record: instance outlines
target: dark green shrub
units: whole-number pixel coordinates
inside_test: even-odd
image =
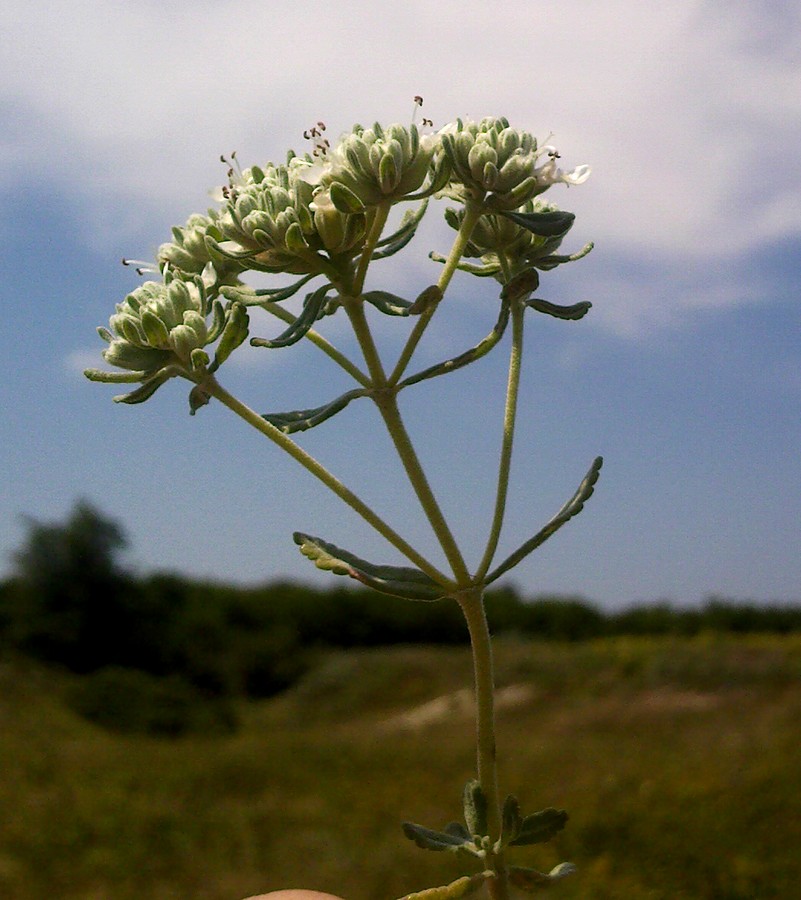
[[[236,727],[236,718],[230,703],[219,698],[207,698],[180,676],[157,677],[139,670],[116,667],[106,667],[77,680],[70,690],[67,698],[71,707],[84,718],[110,730],[122,732],[174,737],[189,733],[229,733]]]

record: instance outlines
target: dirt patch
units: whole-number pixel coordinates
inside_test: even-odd
[[[464,689],[439,697],[409,709],[382,722],[382,728],[389,731],[416,731],[438,723],[469,718],[474,715],[474,692],[469,689]],[[496,711],[518,707],[530,701],[534,695],[534,689],[528,684],[515,684],[497,690],[495,696]]]

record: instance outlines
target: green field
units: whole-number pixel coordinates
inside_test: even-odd
[[[242,728],[233,735],[169,740],[111,734],[81,720],[62,701],[72,677],[24,661],[0,664],[0,896],[13,900],[144,900],[175,897],[238,900],[256,892],[299,884],[341,894],[349,900],[388,900],[462,875],[469,861],[416,849],[399,830],[405,818],[436,828],[459,816],[461,787],[473,774],[472,723],[460,691],[471,683],[467,649],[402,648],[326,654],[296,687],[279,698],[242,707]],[[499,731],[502,789],[517,794],[526,812],[548,806],[565,807],[571,816],[566,830],[551,844],[518,849],[513,862],[545,869],[566,858],[580,866],[578,875],[551,890],[554,898],[795,898],[801,890],[801,636],[708,636],[689,638],[616,638],[570,644],[499,641],[496,650],[500,692]]]

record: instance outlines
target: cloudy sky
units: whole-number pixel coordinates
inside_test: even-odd
[[[12,1],[5,9],[0,94],[0,262],[5,316],[0,336],[3,400],[0,410],[0,573],[7,574],[27,517],[60,521],[81,497],[126,526],[132,565],[251,583],[285,576],[325,582],[290,542],[293,529],[315,533],[379,561],[401,562],[396,553],[287,457],[217,404],[188,416],[184,384],[173,381],[143,406],[114,405],[114,387],[89,384],[80,372],[101,363],[96,329],[140,279],[118,262],[123,255],[150,258],[174,225],[209,206],[208,190],[225,179],[219,156],[235,150],[244,165],[282,160],[288,147],[304,152],[303,130],[322,118],[334,136],[357,122],[409,122],[416,94],[437,127],[455,118],[498,115],[558,145],[565,166],[589,163],[594,171],[584,186],[553,188],[547,197],[577,215],[568,250],[595,241],[591,256],[544,276],[539,295],[556,302],[593,301],[591,315],[576,324],[530,315],[510,512],[500,551],[510,551],[560,508],[597,453],[606,457],[602,480],[584,512],[512,574],[525,593],[577,593],[610,607],[663,598],[690,605],[711,594],[762,600],[801,601],[801,43],[801,8],[788,0],[674,0],[669,4],[540,0],[293,3],[246,0],[109,2]],[[502,348],[490,360],[406,393],[403,410],[437,493],[470,560],[481,556],[492,501],[506,363]],[[355,406],[301,440],[412,542],[428,552],[431,540],[368,405]],[[246,350],[223,373],[225,385],[261,412],[321,404],[338,385],[319,352]],[[459,352],[487,333],[498,310],[491,284],[459,276],[418,360],[422,365]],[[374,268],[372,285],[413,297],[439,274],[426,253],[447,250],[449,237],[438,206],[405,254]],[[379,338],[393,347],[405,323],[377,322]],[[332,339],[347,342],[342,323],[331,319]]]

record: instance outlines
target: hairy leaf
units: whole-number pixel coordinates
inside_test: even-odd
[[[510,846],[521,846],[547,842],[553,838],[557,833],[563,830],[568,820],[568,813],[563,809],[547,808],[538,812],[523,818],[517,836],[510,842]]]
[[[414,600],[433,601],[441,599],[445,596],[443,588],[422,572],[414,568],[376,565],[362,559],[349,552],[318,538],[297,532],[292,536],[302,554],[313,561],[318,568],[342,575],[346,575],[379,592]]]
[[[454,852],[462,850],[472,841],[460,835],[432,830],[420,825],[408,822],[404,822],[402,826],[405,836],[416,844],[419,848],[440,852],[445,851]]]
[[[563,525],[582,510],[585,502],[592,494],[599,475],[603,460],[599,455],[594,461],[590,469],[575,493],[552,519],[537,533],[488,575],[485,584],[490,584],[511,569],[545,541]]]
[[[398,384],[400,389],[420,382],[424,380],[455,371],[485,356],[500,340],[508,323],[510,312],[509,302],[502,302],[499,313],[498,319],[492,331],[481,341],[477,345],[454,358],[444,361],[419,372],[405,379]]]
[[[508,872],[509,880],[512,885],[525,893],[538,894],[541,888],[546,887],[574,873],[577,868],[571,863],[561,863],[546,874],[533,869],[510,866]]]
[[[541,299],[533,298],[525,302],[526,306],[537,311],[562,319],[569,320],[577,320],[582,318],[588,312],[592,305],[589,301],[584,301],[568,306],[560,306]]]
[[[537,212],[523,213],[508,211],[499,211],[499,213],[537,236],[546,237],[561,237],[567,234],[575,221],[575,214],[559,210],[554,210],[547,212]]]
[[[401,900],[457,900],[475,893],[485,882],[489,878],[493,877],[493,873],[488,871],[471,876],[465,876],[445,886],[425,890],[404,896]]]
[[[468,830],[471,835],[484,836],[487,832],[487,798],[478,780],[471,780],[465,785],[463,796],[464,818]]]
[[[281,430],[284,434],[292,434],[310,429],[332,417],[346,407],[352,400],[366,395],[366,389],[354,389],[319,407],[282,413],[263,414],[263,418]]]

